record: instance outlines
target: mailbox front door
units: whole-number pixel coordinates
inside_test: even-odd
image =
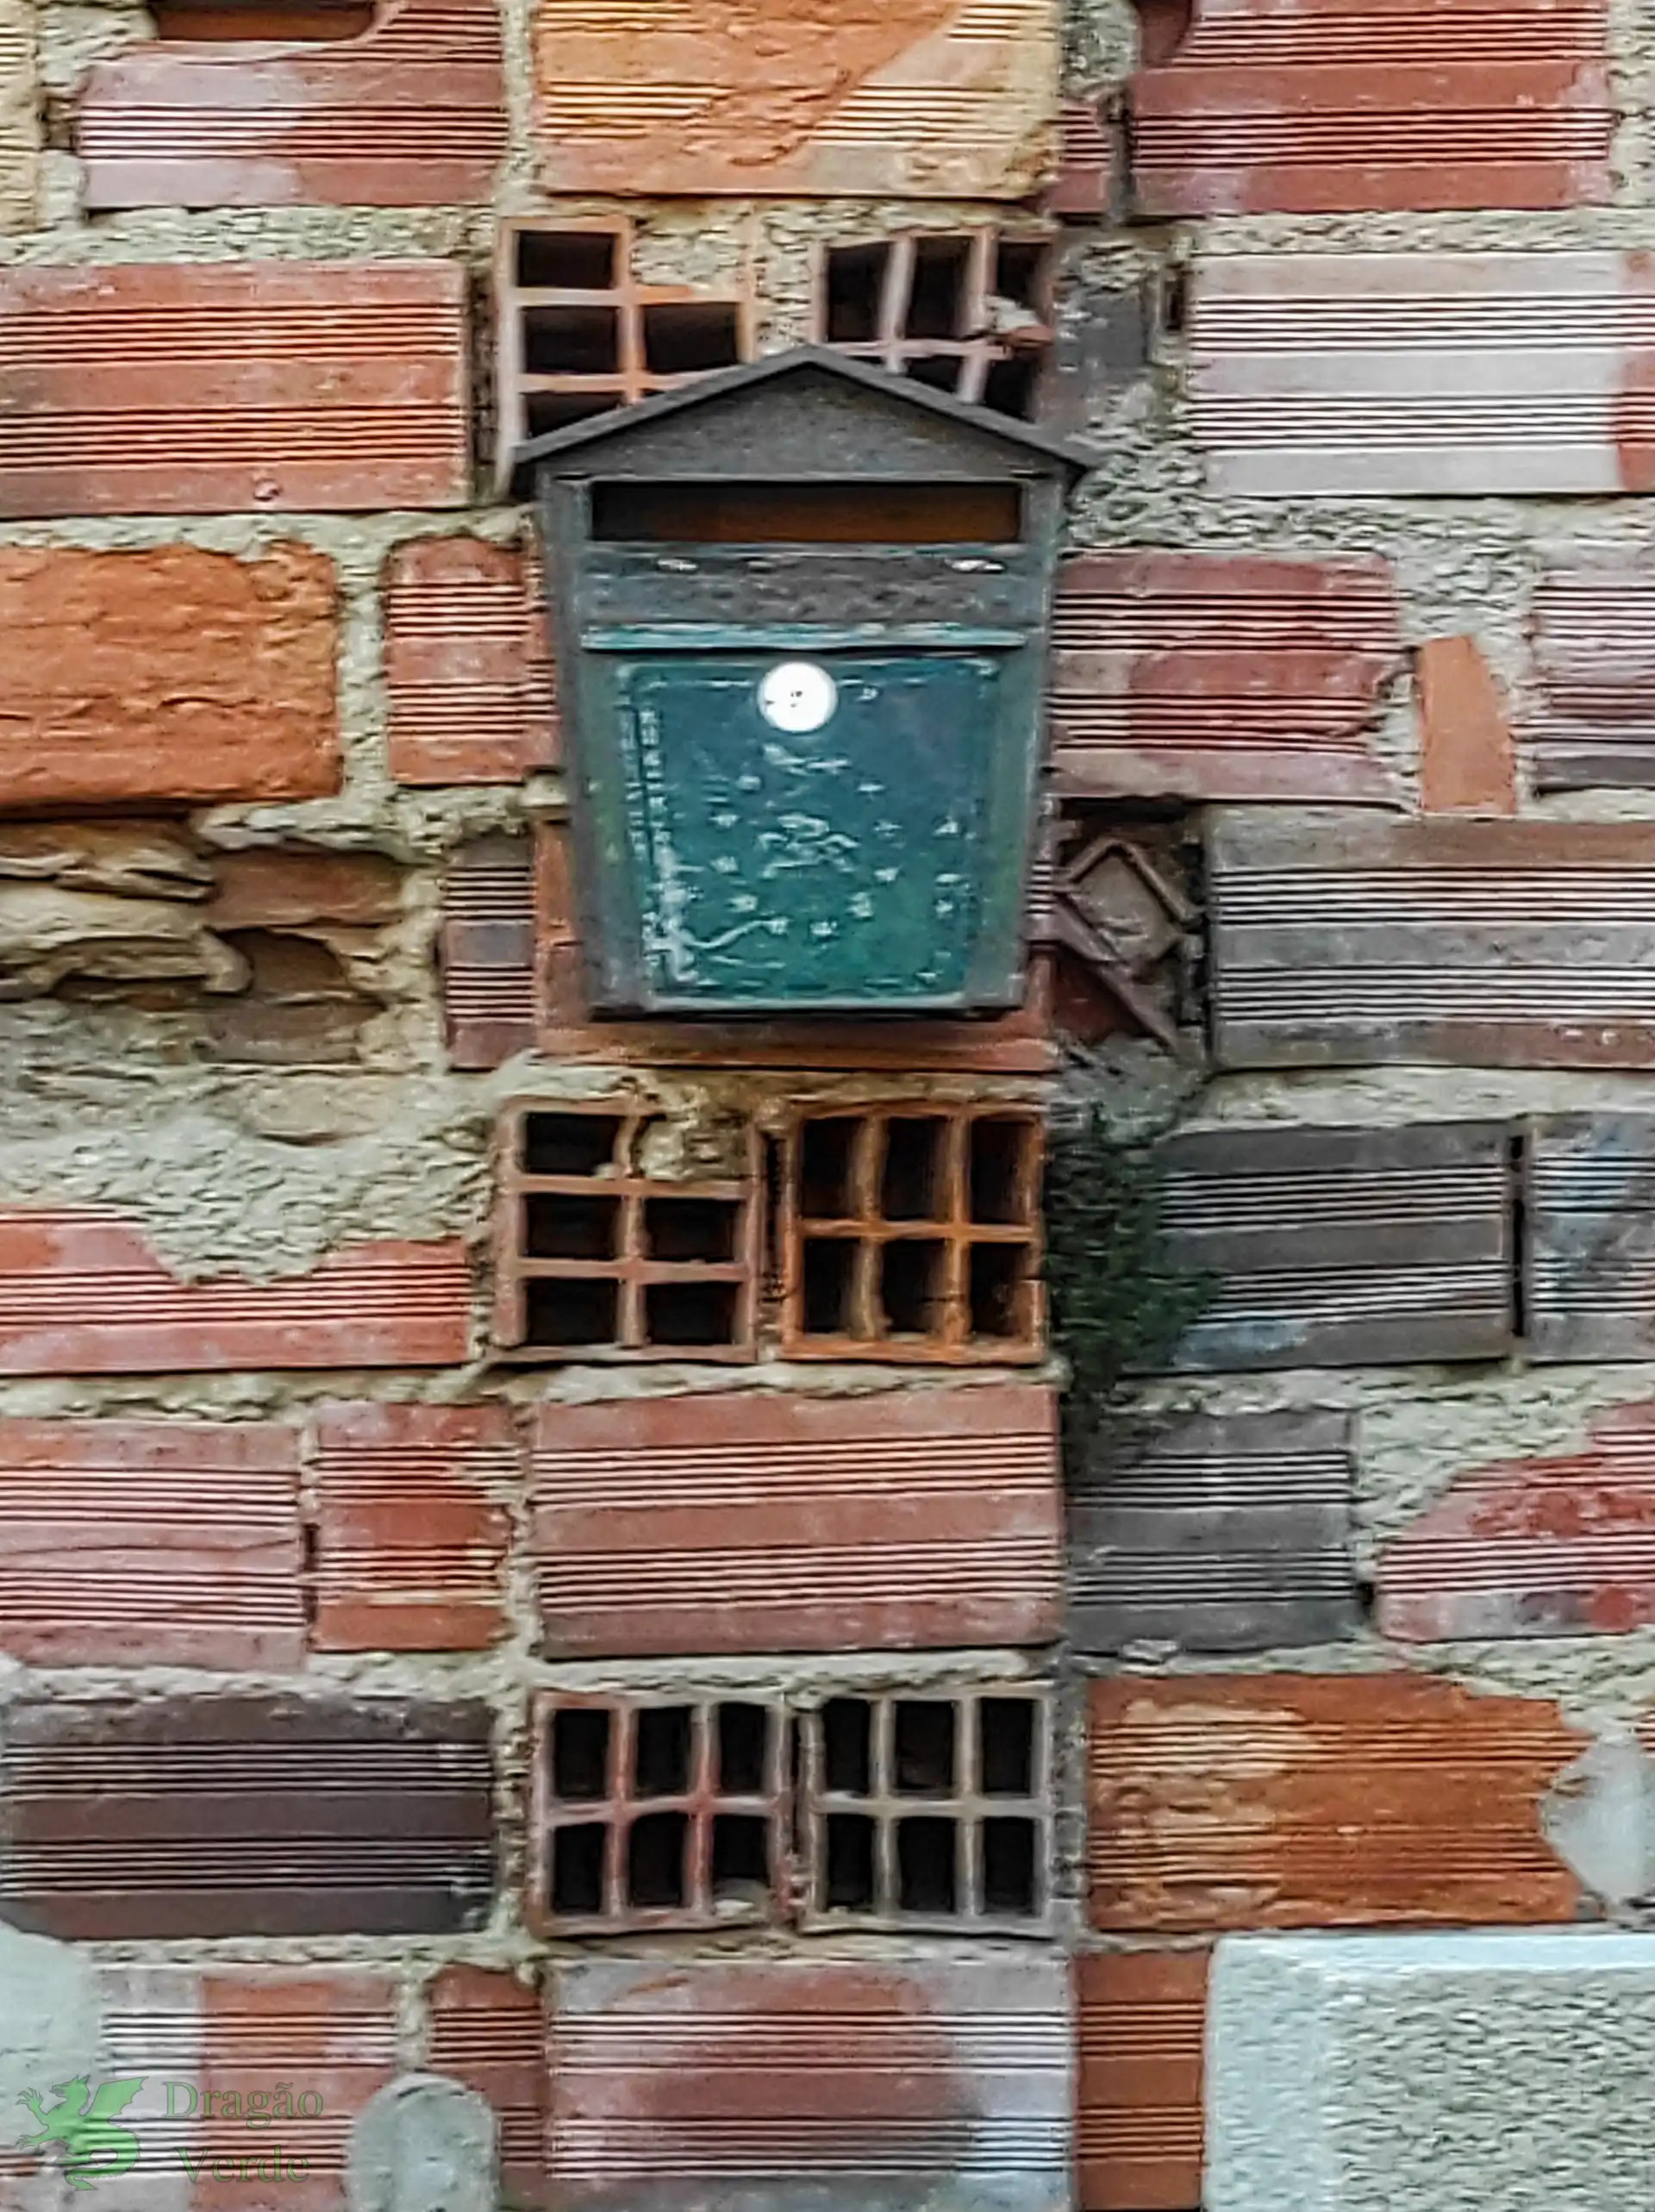
[[[996,789],[1009,657],[993,651],[659,653],[623,659],[614,672],[626,795],[625,830],[642,964],[633,990],[612,965],[609,978],[622,997],[653,1008],[909,1009],[1015,995],[1015,974],[984,980],[981,953],[985,912],[1020,896],[1025,859],[1019,838],[1003,850],[1005,825],[1027,820],[1027,794]]]

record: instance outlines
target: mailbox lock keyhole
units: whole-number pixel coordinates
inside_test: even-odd
[[[761,678],[757,688],[757,702],[760,714],[770,726],[789,734],[806,734],[821,728],[835,713],[839,690],[832,674],[818,665],[805,661],[787,661],[774,665]]]

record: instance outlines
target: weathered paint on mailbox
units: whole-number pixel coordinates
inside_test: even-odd
[[[570,753],[582,933],[592,1005],[609,1012],[913,1012],[1015,1007],[1023,990],[1022,912],[1034,827],[1047,620],[1058,519],[1079,453],[1057,438],[834,353],[804,347],[533,442],[521,457],[538,470]]]

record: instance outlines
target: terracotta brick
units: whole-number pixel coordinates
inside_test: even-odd
[[[1584,1744],[1547,1701],[1477,1695],[1433,1678],[1399,1674],[1337,1677],[1275,1676],[1114,1679],[1092,1685],[1089,1762],[1090,1917],[1102,1929],[1177,1932],[1253,1928],[1564,1921],[1577,1912],[1577,1884],[1541,1840],[1539,1798]]]
[[[830,4],[734,13],[709,0],[684,0],[649,40],[639,37],[637,17],[616,0],[546,0],[535,17],[540,181],[547,191],[651,196],[771,193],[848,195],[854,197],[1024,198],[1047,180],[1056,156],[1058,20],[1052,0],[901,0],[889,6]]]
[[[27,1930],[78,1941],[452,1934],[482,1925],[496,1882],[490,1712],[484,1704],[295,1694],[37,1699],[10,1705],[0,1747],[0,1918]]]
[[[1647,788],[1655,784],[1655,578],[1639,547],[1588,547],[1544,563],[1532,608],[1533,696],[1522,732],[1530,750],[1535,788],[1543,790],[1602,787]]]
[[[546,2037],[542,2000],[537,1990],[510,1973],[453,1965],[440,1971],[428,1994],[428,2034],[424,2061],[430,2070],[456,2078],[488,2098],[499,2122],[502,2178],[506,2189],[533,2199],[544,2178],[546,2112],[548,2086]]]
[[[0,516],[440,508],[464,504],[470,490],[465,272],[440,261],[321,262],[265,261],[59,267],[14,266],[0,272],[0,409],[9,426],[0,456]]]
[[[0,0],[0,234],[28,228],[34,221],[36,157],[40,141],[40,109],[34,62],[34,20],[29,0]]]
[[[892,2174],[910,2186],[913,2200],[990,2202],[1005,2212],[1066,2212],[1071,2146],[1071,2005],[1063,1963],[1034,1950],[968,1961],[585,1960],[557,1969],[549,2013],[552,2117],[547,2136],[557,2204],[569,2212],[606,2205],[664,2203],[692,2178],[702,2203],[725,2203],[781,2174],[797,2185],[800,2203],[890,2202]]]
[[[284,846],[248,848],[213,856],[213,894],[203,911],[209,926],[221,931],[300,929],[315,924],[371,929],[397,922],[401,914],[404,872],[380,856]]]
[[[562,1654],[648,1654],[1039,1644],[1058,1632],[1060,1519],[1052,1395],[1037,1384],[891,1391],[850,1400],[759,1390],[537,1408],[531,1468],[532,1535],[548,1649]]]
[[[346,2146],[352,2118],[398,2069],[398,1984],[390,1976],[355,1969],[280,1965],[260,1967],[105,1964],[97,1970],[101,2024],[98,2065],[103,2075],[145,2077],[144,2085],[122,2117],[139,2139],[139,2156],[122,2187],[132,2212],[227,2212],[270,2203],[301,2212],[344,2212]],[[285,2089],[289,2103],[308,2091],[322,2098],[321,2115],[248,2118],[251,2100],[268,2112]],[[240,2162],[265,2160],[265,2195]],[[279,2148],[283,2161],[280,2187],[270,2182],[267,2165]],[[306,2160],[309,2171],[290,2174],[290,2159]]]
[[[1051,708],[1054,765],[1068,788],[1098,796],[1399,803],[1397,781],[1372,742],[1383,688],[1402,665],[1394,577],[1386,561],[1360,557],[1324,560],[1155,551],[1075,556],[1059,568],[1053,611]]]
[[[1077,2022],[1077,2159],[1081,2212],[1199,2212],[1202,2198],[1203,2040],[1209,1952],[1159,1948],[1081,1957],[1075,1961]]]
[[[304,1273],[260,1283],[228,1274],[186,1284],[159,1263],[138,1232],[117,1216],[94,1209],[0,1211],[0,1373],[67,1374],[449,1365],[467,1357],[471,1290],[465,1247],[459,1240],[423,1243],[386,1240],[341,1247]]]
[[[1427,813],[1508,815],[1517,812],[1515,751],[1503,697],[1474,637],[1440,636],[1424,641],[1415,649],[1415,688],[1420,728],[1421,804]]]
[[[287,544],[251,561],[178,545],[132,552],[0,547],[0,692],[7,704],[0,728],[0,805],[10,807],[174,800],[204,802],[312,797],[336,790],[340,775],[335,700],[336,605],[332,563],[311,548]]]
[[[316,1507],[315,1647],[328,1651],[484,1649],[504,1632],[503,1584],[510,1524],[501,1498],[519,1475],[522,1451],[509,1407],[453,1407],[342,1403],[324,1407],[317,1417],[315,1472]]]
[[[30,1665],[158,1664],[232,1668],[297,1667],[303,1659],[305,1623],[296,1432],[274,1423],[225,1424],[7,1419],[0,1422],[0,1652]]]
[[[1626,1633],[1655,1622],[1655,1404],[1614,1408],[1589,1420],[1583,1445],[1572,1451],[1499,1461],[1471,1468],[1381,1553],[1377,1568],[1379,1625],[1384,1634],[1406,1640]]]
[[[1146,62],[1128,87],[1133,200],[1139,214],[1158,216],[1550,208],[1604,202],[1611,197],[1610,148],[1617,116],[1608,78],[1606,10],[1602,0],[1513,0],[1496,17],[1477,5],[1385,4],[1382,0],[1241,0],[1241,4],[1197,5],[1181,40],[1159,0],[1144,0]]]
[[[1056,174],[1045,196],[1043,206],[1051,214],[1082,221],[1096,220],[1108,213],[1115,169],[1115,151],[1100,112],[1101,95],[1065,102],[1059,115],[1059,147]]]
[[[390,772],[398,782],[414,785],[517,782],[533,769],[557,765],[559,743],[547,616],[536,567],[520,547],[499,547],[465,536],[423,539],[397,550],[388,566],[385,605],[385,678],[389,704],[388,742]]]
[[[315,46],[166,41],[137,47],[92,66],[78,101],[74,148],[84,166],[87,209],[309,205],[423,206],[485,201],[507,139],[499,16],[492,0],[391,0],[371,29],[355,38]]]

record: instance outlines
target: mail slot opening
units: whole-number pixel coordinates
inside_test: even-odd
[[[682,480],[596,480],[590,486],[590,538],[598,542],[754,545],[1012,544],[1022,535],[1022,493],[1017,484],[1007,482],[724,482]]]

